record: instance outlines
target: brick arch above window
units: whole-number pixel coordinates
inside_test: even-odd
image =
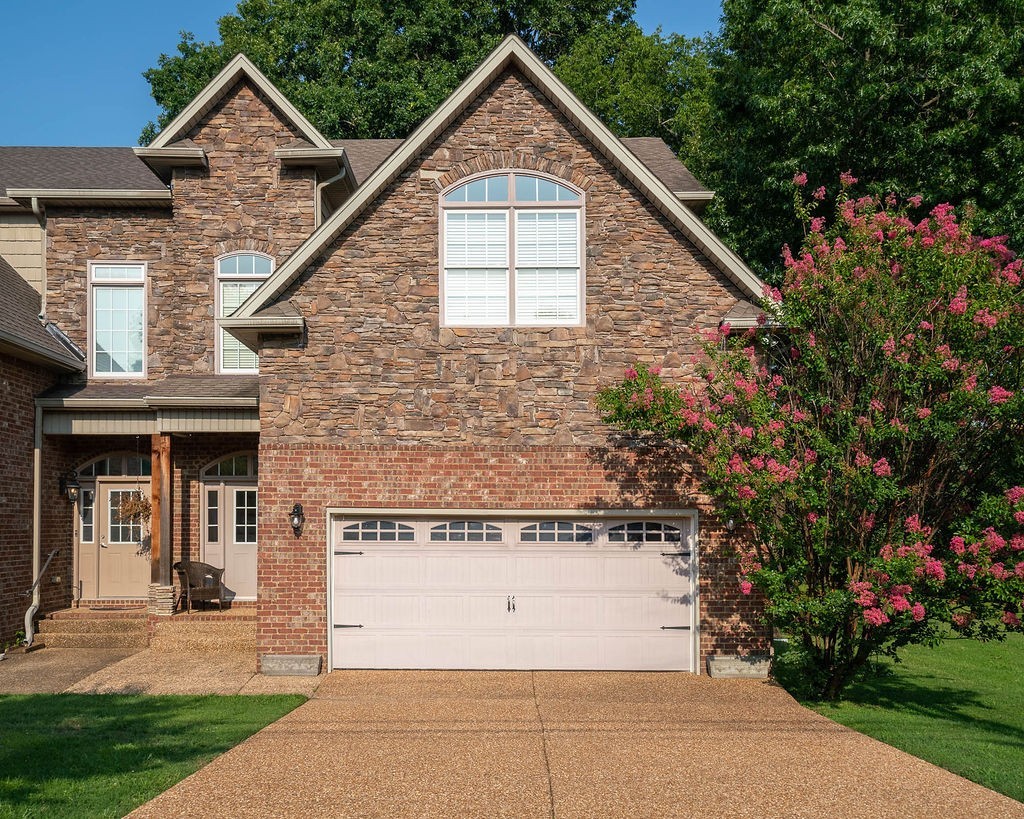
[[[520,171],[548,176],[586,192],[595,182],[594,177],[584,173],[568,163],[556,161],[512,150],[491,152],[479,155],[470,161],[454,163],[450,169],[437,177],[436,184],[439,191],[444,191],[472,177],[497,172]]]

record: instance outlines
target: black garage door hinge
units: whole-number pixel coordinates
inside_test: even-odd
[[[332,628],[339,629],[363,628],[363,624],[334,624]]]
[[[669,556],[690,557],[692,552],[687,551],[680,551],[676,552],[662,552],[660,556]]]
[[[334,556],[359,555],[364,555],[364,551],[333,551]]]

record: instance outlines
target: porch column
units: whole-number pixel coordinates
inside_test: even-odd
[[[169,433],[154,433],[151,437],[152,479],[151,490],[151,583],[167,586],[171,584],[172,529],[171,522],[171,438]]]

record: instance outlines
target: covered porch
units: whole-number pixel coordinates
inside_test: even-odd
[[[66,555],[48,581],[65,587],[64,603],[69,607],[113,610],[145,607],[153,614],[170,614],[178,596],[175,564],[179,561],[200,561],[224,570],[225,604],[236,609],[255,607],[258,500],[258,376],[191,376],[181,375],[155,381],[59,385],[36,398],[41,431],[39,480],[55,473],[62,500],[38,512],[43,554],[59,548]]]

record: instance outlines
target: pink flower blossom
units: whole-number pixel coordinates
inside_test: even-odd
[[[1012,505],[1018,504],[1024,497],[1024,486],[1014,486],[1006,491],[1005,496],[1008,502]]]
[[[907,201],[912,207],[917,208],[921,206],[923,200],[920,195],[915,195],[908,197]]]
[[[921,321],[918,327],[921,330],[932,330],[933,326],[931,322],[925,321]]]
[[[815,512],[811,512],[807,514],[807,519],[810,524],[813,525],[817,522],[818,516]]]
[[[737,490],[737,497],[741,500],[751,500],[757,497],[757,492],[747,485],[742,485]]]
[[[1024,525],[1024,511],[1016,511],[1013,516],[1015,521],[1020,524]]]
[[[872,399],[869,404],[870,409],[876,412],[882,412],[885,408],[883,403],[877,399]]]
[[[951,301],[949,305],[949,312],[955,315],[962,315],[966,312],[967,306],[967,290],[965,286],[961,286],[958,290],[956,296]]]
[[[843,187],[849,187],[856,184],[858,181],[858,179],[852,175],[850,171],[847,171],[840,174],[840,182]]]
[[[752,581],[747,580],[743,580],[740,584],[740,589],[742,594],[747,595],[751,594],[753,587]]]
[[[807,174],[804,172],[800,172],[795,174],[792,181],[796,186],[800,187],[804,187],[807,183]]]
[[[1004,624],[1010,627],[1018,627],[1021,625],[1021,621],[1017,614],[1009,611],[1005,611],[1001,619]]]
[[[813,332],[809,332],[807,336],[807,342],[809,347],[814,348],[816,347],[816,337]]]
[[[968,578],[973,580],[977,571],[977,567],[973,564],[968,564],[964,562],[958,563],[957,571]]]
[[[919,601],[913,605],[912,612],[912,617],[915,622],[921,622],[924,618],[926,613],[923,605]]]
[[[820,234],[825,224],[825,217],[813,217],[810,223],[810,232],[813,234]]]
[[[881,350],[888,356],[892,356],[895,351],[896,347],[895,339],[890,335],[887,340],[883,344]]]
[[[959,536],[955,536],[951,539],[950,544],[951,550],[958,555],[963,555],[966,550],[965,540]]]
[[[922,407],[916,410],[916,414],[917,418],[921,420],[927,419],[932,413],[931,409],[927,407]]]
[[[881,477],[887,477],[891,475],[892,471],[887,459],[884,457],[876,461],[872,469],[876,476]]]
[[[984,539],[984,543],[990,552],[998,551],[1006,546],[1006,541],[993,527],[989,527],[983,531]]]
[[[909,533],[917,533],[922,531],[925,528],[921,525],[919,515],[916,514],[905,518],[905,530]]]
[[[856,467],[863,468],[871,465],[872,461],[865,453],[859,451],[856,453],[854,461]]]
[[[638,375],[638,371],[632,367],[628,367],[625,371],[625,379],[630,380],[636,379]]]
[[[813,194],[813,199],[820,201],[824,200],[826,196],[826,190],[824,186],[821,186],[815,190]]]
[[[656,365],[649,367],[649,371],[651,374],[656,376],[660,375],[662,370],[661,366]]]
[[[982,308],[975,313],[972,320],[975,323],[990,329],[995,327],[999,320],[998,314],[993,313],[986,308]]]
[[[901,613],[910,610],[911,605],[907,598],[901,595],[890,596],[890,602],[897,613]]]
[[[940,581],[944,581],[946,577],[944,566],[939,560],[930,557],[925,560],[924,567],[924,575],[930,578]]]
[[[877,627],[889,622],[888,616],[879,608],[868,608],[864,610],[864,620],[869,625]]]
[[[990,403],[998,405],[1004,403],[1013,397],[1015,393],[1004,388],[998,385],[989,388],[988,395]]]

